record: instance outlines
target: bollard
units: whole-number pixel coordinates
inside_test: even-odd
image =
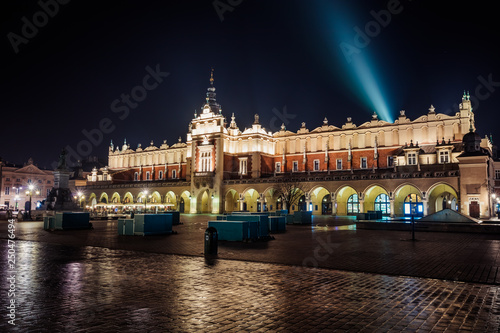
[[[218,249],[218,237],[217,230],[213,227],[208,227],[205,232],[204,251],[205,256],[210,255],[217,255]]]

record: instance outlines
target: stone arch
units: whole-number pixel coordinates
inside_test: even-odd
[[[312,205],[312,213],[316,215],[323,214],[323,213],[327,214],[329,211],[331,214],[331,206],[330,191],[323,186],[318,185],[309,190],[309,195],[310,201]]]
[[[251,212],[257,212],[258,210],[258,205],[260,202],[260,195],[258,191],[251,187],[246,189],[242,192],[243,200],[243,210],[245,210]]]
[[[454,210],[458,210],[458,193],[454,187],[449,184],[445,182],[441,182],[432,185],[427,191],[428,205],[428,215],[444,209],[449,208]]]
[[[353,212],[348,212],[348,202],[349,198],[353,195],[358,195],[357,191],[351,186],[346,184],[338,188],[336,192],[335,193],[335,197],[337,208],[337,215],[347,215],[351,213]]]
[[[88,200],[89,203],[92,208],[97,204],[97,198],[95,193],[91,193]]]
[[[99,199],[99,203],[107,204],[108,202],[108,196],[106,192],[102,192]]]
[[[186,190],[187,191],[184,191],[180,194],[179,199],[178,209],[180,213],[189,213],[190,211],[191,201],[191,197],[190,192]]]
[[[167,207],[167,209],[171,209],[178,210],[178,208],[177,197],[173,191],[168,191],[165,196],[164,201],[164,202]]]
[[[134,203],[134,199],[132,193],[130,192],[126,192],[124,196],[123,197],[122,203],[123,202],[125,204],[130,204]]]
[[[152,192],[148,201],[151,203],[156,204],[161,204],[162,202],[162,198],[161,194],[157,191],[153,191],[155,192]]]
[[[278,209],[282,209],[283,208],[278,208],[278,198],[279,198],[278,194],[278,190],[274,187],[270,186],[264,190],[263,195],[265,205],[264,207],[264,211],[274,211]]]
[[[238,211],[240,209],[239,204],[239,194],[236,190],[232,189],[230,189],[226,191],[224,198],[225,205],[224,203],[224,211],[229,213],[234,211]]]
[[[208,188],[205,188],[199,192],[196,198],[196,212],[204,214],[211,213],[212,209],[211,201],[210,192]]]
[[[363,192],[363,207],[365,212],[370,211],[382,211],[384,215],[388,215],[391,213],[390,204],[390,198],[389,193],[386,188],[382,185],[378,184],[370,184]]]
[[[111,203],[121,203],[121,198],[119,193],[118,192],[114,192],[112,195],[111,199]]]
[[[409,183],[405,183],[400,185],[395,189],[394,194],[394,214],[400,216],[410,215],[412,211],[416,213],[415,216],[423,216],[423,196],[422,192],[416,185]],[[411,198],[411,204],[409,201]]]

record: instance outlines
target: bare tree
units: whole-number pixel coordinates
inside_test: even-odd
[[[305,185],[305,183],[298,180],[291,179],[287,179],[282,182],[279,182],[276,187],[278,197],[281,197],[283,204],[283,209],[290,209],[293,205],[297,205],[301,197],[306,194],[309,190],[308,186]]]

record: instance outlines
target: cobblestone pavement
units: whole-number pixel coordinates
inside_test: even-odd
[[[78,247],[16,240],[17,256],[16,330],[23,332],[295,332],[456,332],[461,331],[498,332],[500,325],[500,308],[499,287],[469,283],[449,282],[440,280],[345,272],[327,269],[295,268],[285,265],[217,259],[207,263],[203,258],[89,247]],[[0,240],[1,252],[6,253],[7,240]],[[14,331],[3,319],[0,329]],[[4,259],[0,264],[3,273],[7,270]],[[5,295],[2,295],[2,309],[5,309]]]
[[[500,234],[476,234],[433,232],[417,232],[416,237],[417,241],[412,242],[410,232],[366,230],[355,230],[354,220],[319,216],[314,216],[314,226],[288,225],[286,233],[274,235],[274,240],[254,243],[236,242],[219,242],[219,258],[338,269],[349,271],[434,278],[454,281],[473,282],[489,284],[500,284]],[[87,245],[117,249],[196,256],[203,256],[203,237],[208,221],[216,216],[187,214],[180,217],[183,224],[173,227],[177,234],[162,236],[119,236],[117,232],[117,221],[94,221],[95,230],[56,231],[52,232],[43,231],[42,222],[17,222],[16,236],[20,239],[78,246]],[[7,238],[6,221],[0,221],[0,238]]]
[[[15,250],[16,254],[16,326],[8,325],[9,283],[7,221],[0,221],[0,242],[1,308],[0,331],[41,332],[303,332],[500,332],[499,260],[500,235],[481,235],[438,233],[417,233],[417,242],[411,242],[409,233],[390,231],[356,230],[348,220],[317,218],[313,226],[288,226],[287,233],[275,235],[276,239],[267,242],[243,243],[220,242],[218,259],[208,261],[203,258],[203,235],[207,220],[214,217],[183,215],[183,225],[173,227],[178,233],[173,235],[148,237],[117,235],[116,221],[94,222],[95,230],[60,231],[52,232],[43,231],[41,222],[16,222]]]

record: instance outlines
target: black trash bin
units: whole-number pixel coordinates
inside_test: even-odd
[[[204,254],[207,255],[217,255],[218,249],[218,235],[217,231],[214,227],[210,227],[206,229],[205,233],[204,250]]]

